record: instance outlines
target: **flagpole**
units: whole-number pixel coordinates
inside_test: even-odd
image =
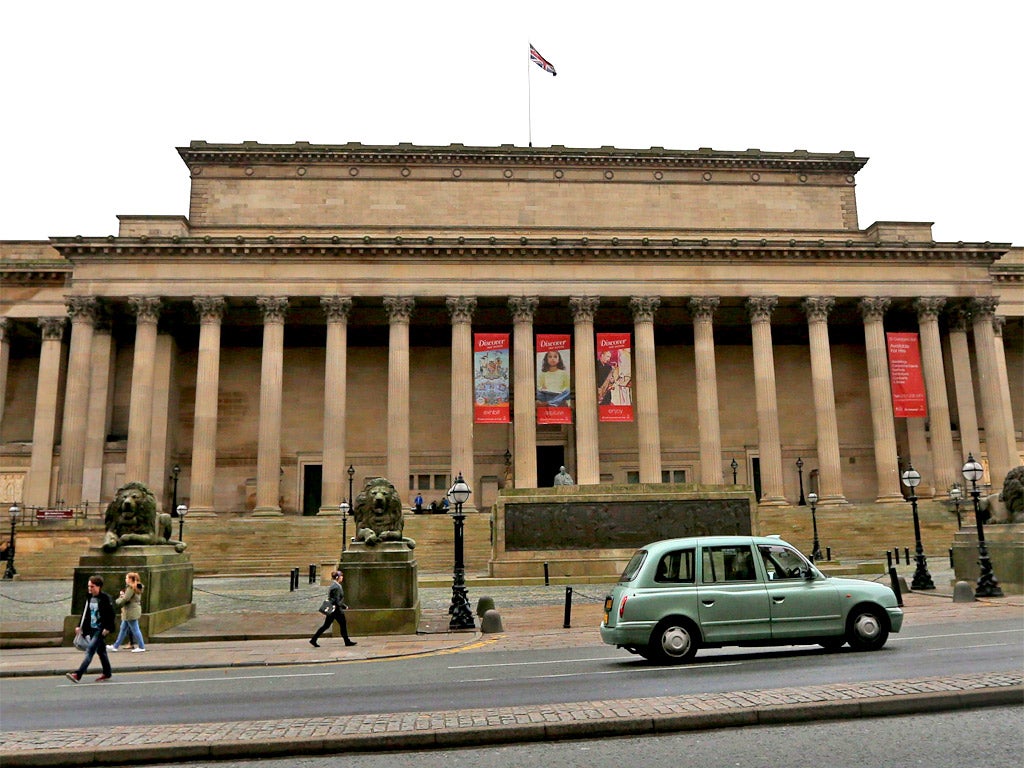
[[[530,75],[532,62],[528,57],[527,63],[528,62],[527,72],[528,78],[528,146],[532,148],[532,92],[531,79]]]

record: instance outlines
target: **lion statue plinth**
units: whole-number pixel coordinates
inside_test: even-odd
[[[172,526],[171,516],[166,513],[158,513],[156,500],[152,492],[141,482],[129,482],[117,490],[114,500],[107,507],[105,518],[105,533],[102,549],[107,552],[113,552],[122,546],[135,545],[171,545],[180,554],[187,546],[184,542],[171,540]]]
[[[364,543],[369,546],[375,546],[382,542],[393,541],[405,543],[410,549],[415,548],[415,541],[403,535],[404,522],[402,501],[393,484],[385,478],[377,478],[369,481],[358,495],[353,513],[356,525],[355,541]]]

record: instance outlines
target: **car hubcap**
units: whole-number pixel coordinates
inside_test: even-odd
[[[678,627],[672,627],[667,629],[662,636],[662,647],[666,654],[673,656],[680,656],[685,654],[689,649],[691,643],[689,634],[685,629]]]
[[[855,623],[855,629],[859,636],[865,639],[872,639],[878,636],[880,629],[880,625],[878,619],[873,615],[869,614],[865,614],[858,617]]]

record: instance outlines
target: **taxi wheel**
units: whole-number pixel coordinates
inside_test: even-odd
[[[653,633],[645,657],[657,663],[678,664],[692,659],[698,650],[699,644],[699,633],[693,623],[684,618],[672,617],[664,620],[658,624]]]
[[[880,649],[886,643],[889,633],[889,627],[887,619],[878,607],[868,606],[859,606],[850,613],[847,622],[847,638],[851,648],[857,651],[871,651]]]

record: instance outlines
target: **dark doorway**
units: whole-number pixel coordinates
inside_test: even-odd
[[[542,445],[536,447],[537,457],[537,473],[538,487],[553,487],[555,477],[565,462],[564,453],[564,446],[554,445]]]
[[[762,494],[761,480],[760,465],[759,458],[753,457],[751,460],[751,466],[753,485],[755,498],[755,502],[759,502]]]
[[[310,516],[317,515],[321,504],[322,494],[322,465],[306,464],[303,470],[303,516]]]

